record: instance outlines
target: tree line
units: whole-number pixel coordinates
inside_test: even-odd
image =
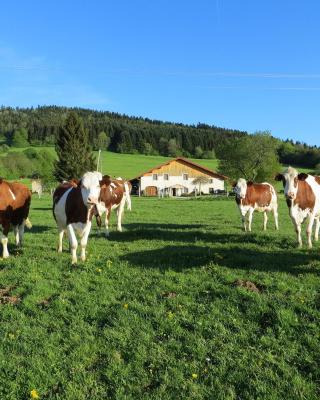
[[[52,106],[44,106],[35,108],[20,108],[0,107],[0,137],[3,151],[7,146],[20,147],[25,147],[29,145],[55,145],[60,131],[63,127],[70,111],[74,111],[82,119],[84,128],[93,149],[101,149],[124,153],[136,153],[149,155],[178,156],[201,158],[214,158],[225,159],[225,154],[231,143],[247,137],[251,140],[247,132],[223,128],[200,123],[196,125],[188,125],[148,119],[139,117],[130,117],[126,115],[104,111],[98,111],[80,108],[72,108]],[[275,150],[280,162],[308,168],[315,168],[320,166],[320,149],[315,146],[309,146],[304,143],[275,139]]]
[[[93,149],[101,149],[124,153],[136,153],[149,155],[178,156],[205,158],[216,158],[215,150],[226,139],[245,135],[247,133],[241,131],[221,128],[200,123],[195,126],[158,121],[146,118],[130,117],[125,115],[109,112],[103,112],[79,108],[70,108],[50,106],[48,107],[26,108],[12,108],[4,107],[0,108],[0,133],[3,143],[10,145],[19,142],[19,130],[23,129],[27,131],[27,141],[32,145],[55,145],[60,130],[63,126],[68,114],[72,110],[81,118]]]

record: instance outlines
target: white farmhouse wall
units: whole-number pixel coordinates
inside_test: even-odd
[[[192,192],[195,188],[198,189],[200,185],[194,185],[192,182],[194,178],[189,177],[189,180],[184,180],[182,175],[178,176],[169,176],[169,180],[164,180],[164,175],[159,173],[157,181],[153,179],[153,175],[142,176],[140,180],[140,190],[143,191],[146,187],[150,186],[154,186],[158,188],[158,190],[171,187],[175,185],[180,185],[188,188],[188,193]],[[210,194],[210,189],[217,190],[224,190],[224,180],[208,176],[209,179],[212,179],[212,183],[204,184],[201,185],[201,191],[206,194]]]

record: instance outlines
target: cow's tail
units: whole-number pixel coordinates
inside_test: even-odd
[[[125,191],[125,195],[126,199],[127,209],[131,211],[132,207],[131,209],[131,202],[130,191],[128,185],[128,183],[126,182],[124,183]]]
[[[30,218],[26,218],[25,221],[25,226],[29,229],[33,228],[32,227],[32,224],[30,220],[28,219]]]

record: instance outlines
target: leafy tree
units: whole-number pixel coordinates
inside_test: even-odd
[[[143,154],[147,155],[151,155],[154,154],[154,150],[151,144],[147,142],[144,142],[143,147]]]
[[[248,180],[254,180],[261,181],[272,178],[277,171],[281,168],[278,161],[277,150],[277,141],[267,132],[258,132],[251,136],[247,136],[230,141],[224,145],[222,152],[220,148],[221,161],[219,171],[233,179],[235,179],[242,177]]]
[[[195,151],[195,157],[200,159],[201,157],[202,159],[203,154],[203,150],[202,150],[201,146],[196,146]]]
[[[25,147],[29,146],[28,137],[28,133],[26,129],[24,128],[18,128],[20,129],[16,129],[13,133],[11,141],[11,146],[14,147]]]
[[[0,146],[0,151],[1,153],[5,153],[9,151],[8,150],[11,148],[6,144],[5,143],[1,145]]]
[[[74,178],[78,178],[82,176],[84,172],[94,170],[95,166],[94,158],[89,143],[88,134],[86,130],[84,129],[82,121],[75,112],[70,112],[67,118],[64,126],[60,129],[56,144],[56,150],[58,158],[54,166],[54,175],[58,181],[67,180]]]
[[[207,159],[216,159],[216,155],[214,150],[212,149],[213,150],[208,150],[204,151],[202,158]]]
[[[201,186],[209,183],[210,179],[208,177],[204,176],[199,176],[195,178],[194,178],[192,182],[194,185],[198,185],[198,192],[201,196]]]
[[[179,147],[176,141],[176,139],[172,138],[168,141],[168,150],[167,152],[168,156],[175,157],[177,157],[180,153]]]
[[[166,156],[168,155],[168,142],[167,138],[163,137],[160,137],[159,144],[158,148],[161,155]]]
[[[96,150],[107,150],[108,147],[110,143],[110,139],[108,135],[103,131],[101,131],[98,135],[97,139],[95,139],[94,144],[95,151]]]

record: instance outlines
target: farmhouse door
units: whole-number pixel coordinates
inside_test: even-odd
[[[157,187],[155,186],[147,186],[145,189],[145,195],[148,196],[157,196]]]

